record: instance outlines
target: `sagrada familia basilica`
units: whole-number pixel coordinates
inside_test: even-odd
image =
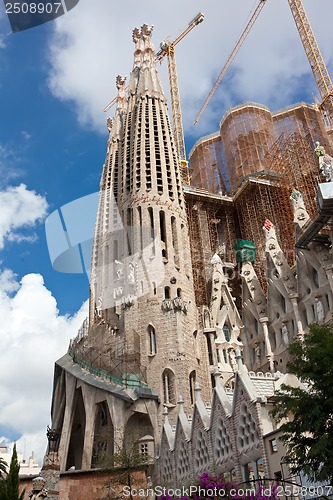
[[[134,63],[126,91],[126,79],[118,76],[116,82],[118,93],[116,115],[108,121],[107,151],[102,173],[94,239],[90,284],[90,313],[64,356],[56,361],[52,406],[52,429],[59,430],[55,451],[61,475],[69,470],[90,471],[99,467],[100,452],[112,455],[120,448],[130,449],[134,438],[140,452],[154,462],[153,477],[157,484],[189,485],[203,472],[223,473],[239,483],[264,476],[279,479],[288,477],[279,429],[269,413],[275,403],[274,395],[283,383],[302,385],[287,369],[288,347],[293,338],[304,338],[310,323],[331,323],[333,279],[332,236],[329,222],[332,214],[332,141],[321,113],[315,105],[300,103],[273,113],[265,105],[246,103],[229,110],[221,120],[219,131],[196,142],[190,154],[191,185],[182,182],[166,100],[156,66],[151,26],[134,30]]]

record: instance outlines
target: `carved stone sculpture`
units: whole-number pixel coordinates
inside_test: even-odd
[[[325,149],[321,146],[319,142],[315,142],[316,146],[315,151],[319,159],[319,167],[321,172],[323,176],[326,180],[326,182],[332,182],[333,180],[333,158],[325,152]]]

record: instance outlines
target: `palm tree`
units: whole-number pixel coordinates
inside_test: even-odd
[[[5,474],[7,473],[8,465],[4,459],[0,457],[0,478],[3,478],[3,474]]]

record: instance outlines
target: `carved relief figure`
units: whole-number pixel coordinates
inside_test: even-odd
[[[44,498],[48,497],[48,492],[46,488],[45,487],[45,482],[44,478],[43,478],[39,476],[39,477],[34,478],[32,482],[33,483],[33,487],[28,496],[30,500],[35,500]]]
[[[323,304],[321,300],[320,299],[316,299],[316,309],[317,321],[319,322],[323,321],[325,317],[325,313]]]
[[[305,207],[303,198],[301,193],[295,189],[294,188],[291,194],[290,199],[292,203],[294,212],[294,223],[298,225],[301,228],[309,218],[309,214],[307,212]]]
[[[283,323],[282,330],[282,338],[284,345],[288,346],[289,342],[289,334],[288,329],[285,323]]]
[[[324,151],[326,150],[322,147],[318,141],[314,144],[316,144],[315,152],[319,159],[319,167],[322,174],[325,178],[327,183],[328,182],[332,182],[333,180],[333,158]]]

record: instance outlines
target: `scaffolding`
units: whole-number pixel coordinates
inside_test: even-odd
[[[245,103],[229,110],[222,119],[220,128],[223,147],[231,192],[234,192],[239,186],[244,178],[250,175],[263,170],[267,168],[265,155],[273,145],[277,137],[275,132],[272,115],[267,107],[254,103]]]
[[[213,193],[217,193],[224,194],[228,193],[230,189],[228,176],[223,155],[223,148],[221,138],[219,132],[216,132],[199,140],[192,149],[189,156],[190,164],[191,184],[196,187],[207,190]]]
[[[233,262],[233,245],[236,238],[235,219],[235,211],[233,207],[231,198],[213,195],[207,191],[200,190],[191,188],[191,192],[186,193],[187,210],[192,263],[194,288],[197,306],[208,305],[210,301],[212,269],[211,260],[214,253],[218,253],[225,260],[229,262]]]
[[[305,208],[311,217],[317,209],[316,195],[320,178],[318,159],[314,152],[314,146],[311,140],[306,136],[302,136],[299,132],[295,132],[289,135],[282,134],[270,152],[268,156],[272,171],[281,173],[281,188],[285,189],[288,195],[288,200],[293,189],[297,189],[302,194],[305,204]]]
[[[72,358],[74,362],[92,374],[110,382],[115,385],[123,387],[147,387],[146,369],[141,365],[140,352],[140,337],[138,333],[134,331],[127,333],[126,336],[120,334],[116,328],[111,329],[102,319],[100,323],[90,327],[88,334],[84,326],[80,328],[78,335],[75,339],[70,342],[68,353]]]
[[[265,252],[265,240],[262,228],[265,218],[273,221],[281,248],[285,255],[290,266],[295,264],[295,230],[293,222],[294,216],[290,196],[293,189],[300,191],[303,197],[306,209],[311,217],[317,211],[316,199],[319,177],[318,159],[314,153],[311,136],[307,134],[302,135],[299,131],[288,135],[283,132],[271,149],[266,153],[264,161],[267,169],[242,178],[242,183],[236,192],[234,198],[238,216],[239,230],[242,238],[253,241],[257,250],[257,258],[254,266],[262,287],[266,289],[265,269],[266,265]]]

